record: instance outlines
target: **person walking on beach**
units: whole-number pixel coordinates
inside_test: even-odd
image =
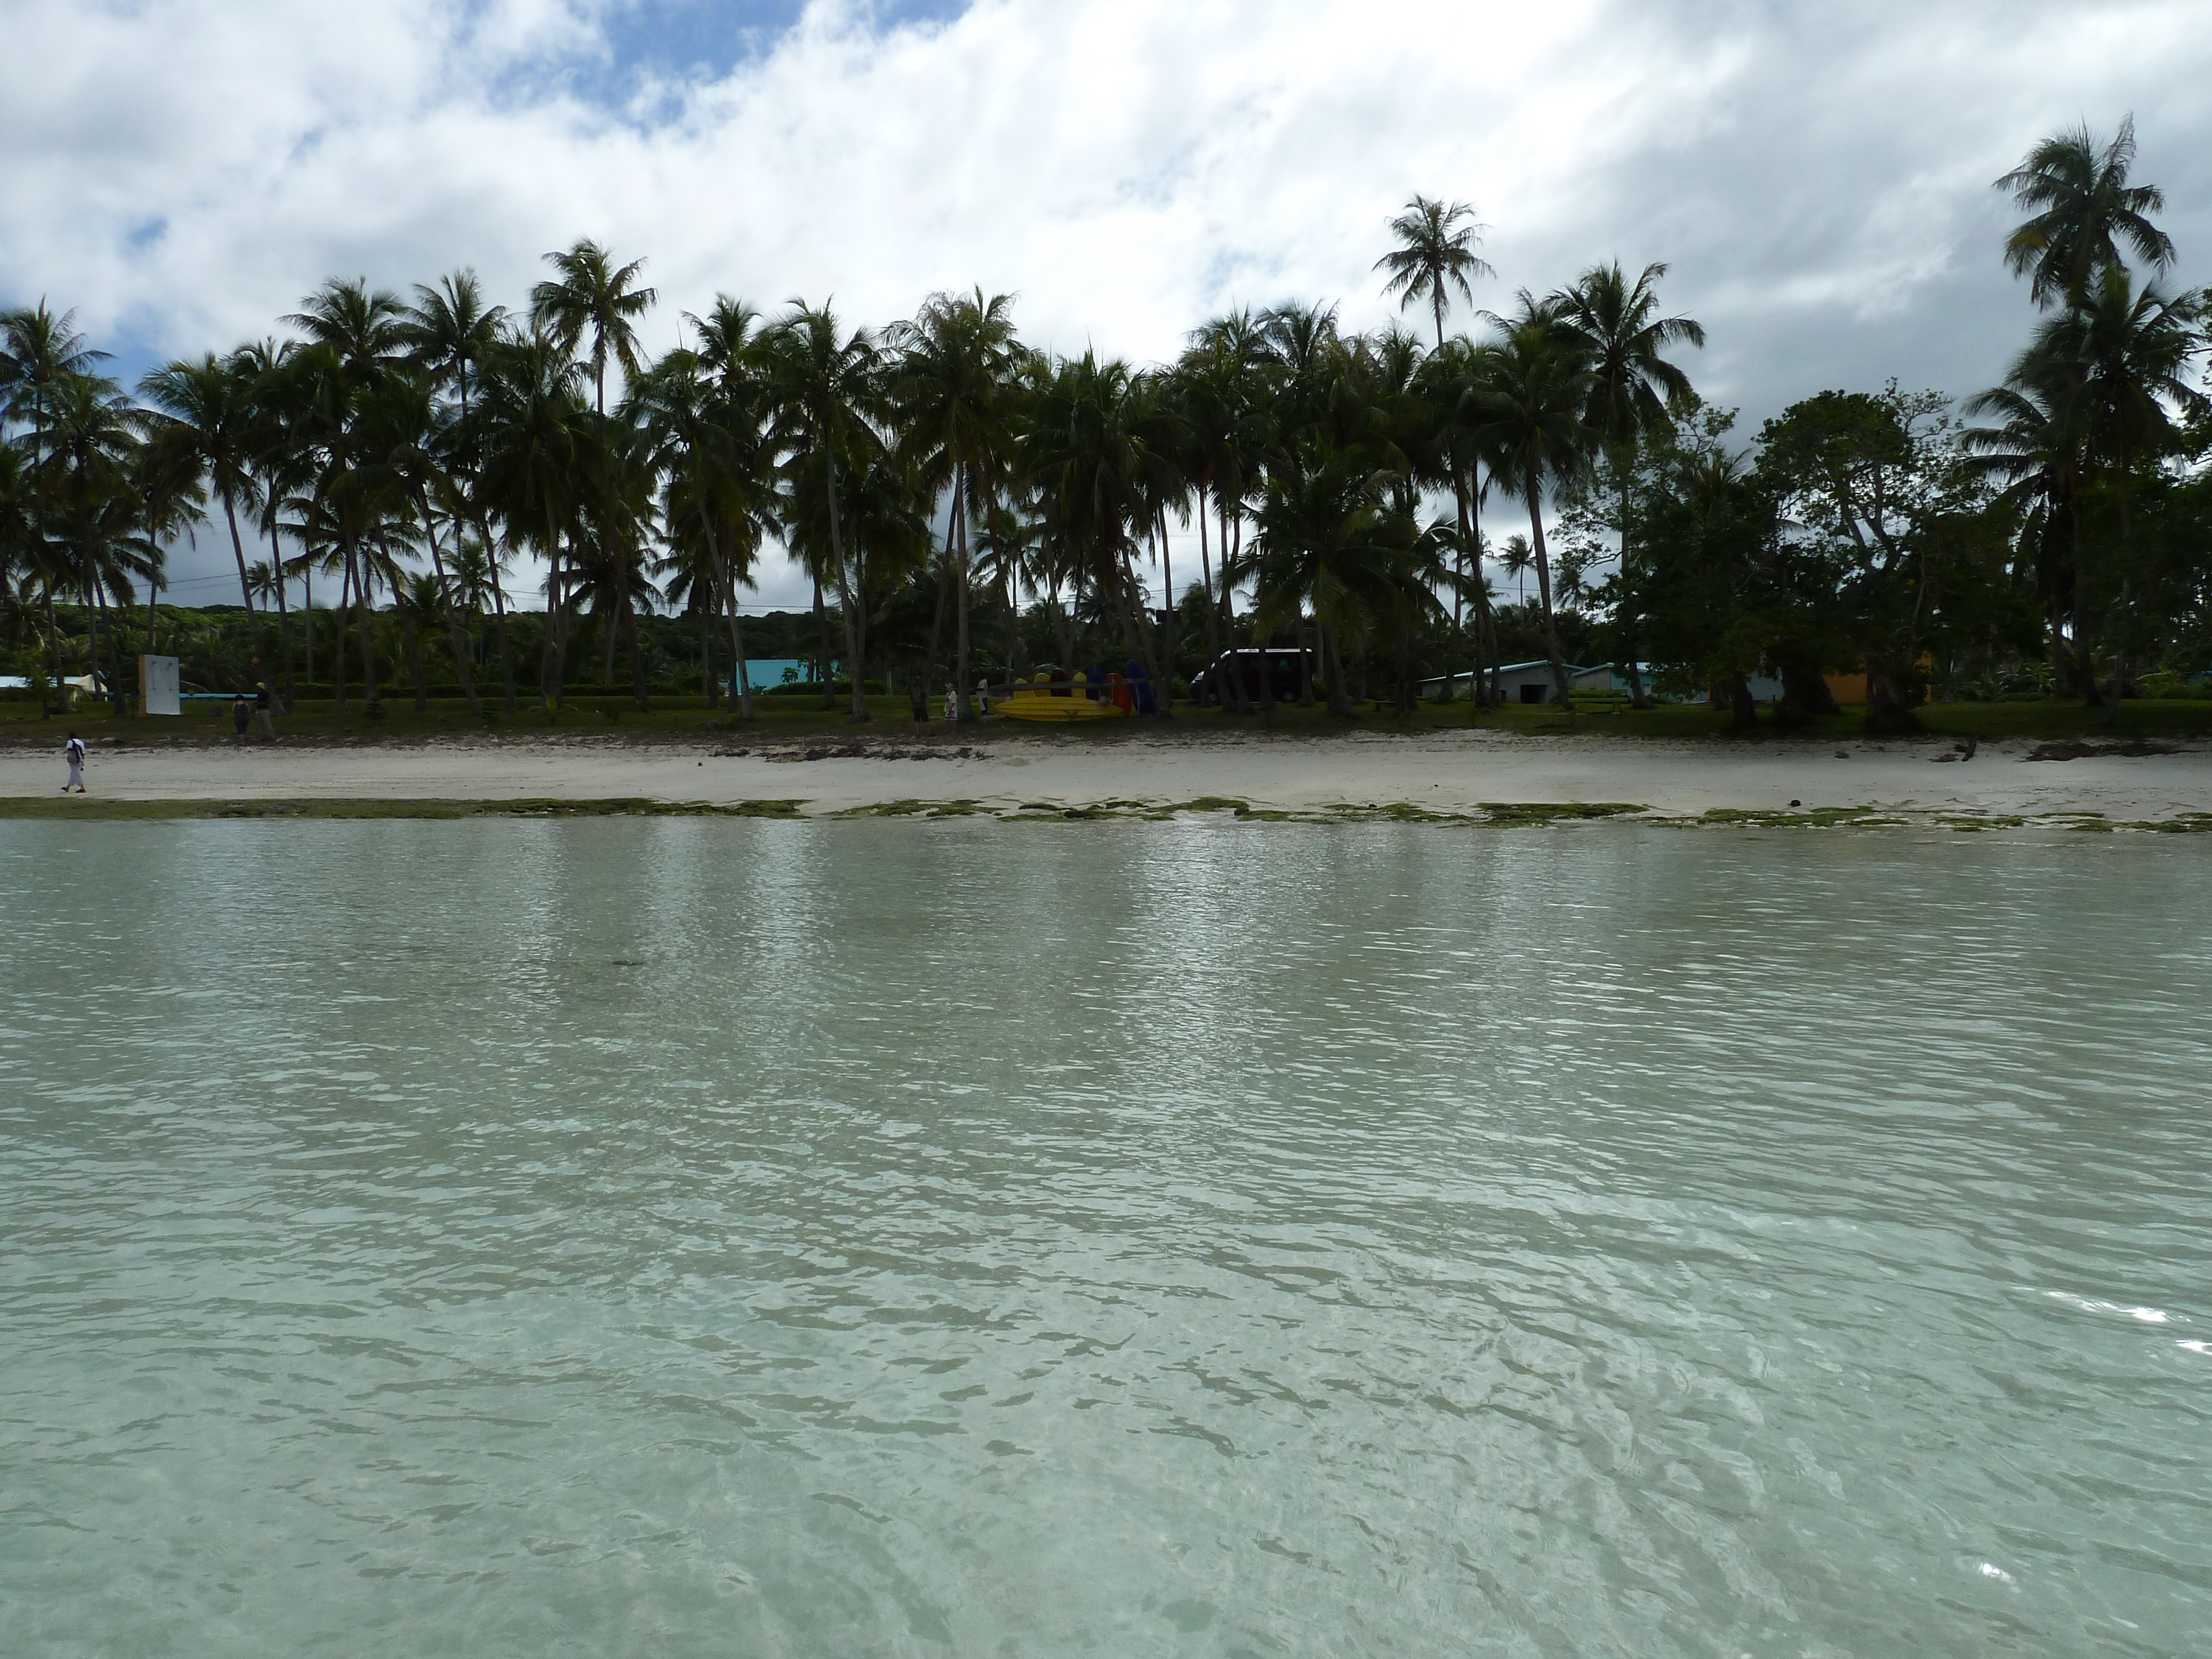
[[[73,731],[69,733],[64,750],[68,769],[68,778],[61,792],[65,793],[73,791],[81,794],[86,793],[83,774],[83,767],[87,753],[86,745]]]
[[[272,696],[265,681],[257,681],[253,705],[256,718],[265,741],[274,742]]]
[[[246,741],[249,722],[249,706],[244,693],[235,694],[232,714],[237,745],[243,746]]]

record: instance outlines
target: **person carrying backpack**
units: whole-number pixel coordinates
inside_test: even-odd
[[[73,731],[69,733],[64,750],[68,769],[68,780],[63,787],[62,793],[86,793],[83,774],[83,767],[87,755],[86,745]]]

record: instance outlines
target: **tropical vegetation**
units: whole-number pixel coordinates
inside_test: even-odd
[[[1198,672],[1234,647],[1299,646],[1297,697],[1346,716],[1365,698],[1497,697],[1504,662],[1540,659],[1560,700],[1580,665],[1616,663],[1634,702],[1711,694],[1748,720],[1765,680],[1788,715],[1832,711],[1838,676],[1863,676],[1869,722],[1903,726],[1929,697],[2055,696],[2104,710],[2212,668],[2212,420],[2203,387],[2208,296],[2174,284],[2160,191],[2133,179],[2135,136],[2130,123],[2105,142],[2083,129],[2046,138],[1998,183],[2026,216],[2002,248],[2035,318],[2002,382],[1959,404],[1898,386],[1815,392],[1738,440],[1734,413],[1700,398],[1685,362],[1706,331],[1661,301],[1667,265],[1595,263],[1564,287],[1477,312],[1482,228],[1467,204],[1413,197],[1376,269],[1420,329],[1346,330],[1335,307],[1294,302],[1207,319],[1170,363],[1048,354],[1021,341],[1008,295],[939,293],[881,330],[797,299],[770,317],[728,295],[684,319],[684,344],[651,356],[638,325],[658,301],[643,267],[587,240],[547,256],[549,276],[509,311],[463,270],[402,295],[351,278],[324,283],[270,338],[161,365],[126,392],[65,313],[43,301],[0,316],[0,653],[40,685],[89,673],[120,696],[126,652],[202,641],[187,676],[266,675],[286,702],[314,692],[374,709],[398,676],[494,716],[618,682],[639,706],[679,679],[750,719],[762,648],[805,656],[813,690],[866,721],[872,681],[907,689],[917,716],[949,685],[965,720],[976,682],[1126,657],[1156,686],[1198,685],[1229,714],[1267,710],[1283,691],[1269,676]],[[171,548],[201,532],[228,550],[238,601],[220,628],[198,628],[159,603]],[[765,551],[780,545],[812,582],[806,616],[745,615]],[[1498,545],[1486,527],[1501,510],[1527,524]]]

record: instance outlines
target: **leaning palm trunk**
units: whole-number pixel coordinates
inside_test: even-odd
[[[1528,470],[1525,483],[1530,512],[1533,547],[1538,570],[1541,605],[1545,621],[1546,643],[1559,702],[1563,709],[1571,706],[1571,684],[1557,631],[1547,552],[1540,508],[1540,478],[1534,467]]]
[[[252,624],[255,614],[252,590],[243,552],[242,541],[238,527],[233,498],[226,489],[221,495],[231,538],[248,622],[248,639],[252,640],[254,631]],[[272,571],[277,568],[272,564]]]

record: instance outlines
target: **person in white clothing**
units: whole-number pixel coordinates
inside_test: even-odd
[[[86,746],[76,732],[72,732],[68,736],[64,751],[68,767],[68,780],[63,787],[63,793],[85,793],[83,766],[87,753]]]

